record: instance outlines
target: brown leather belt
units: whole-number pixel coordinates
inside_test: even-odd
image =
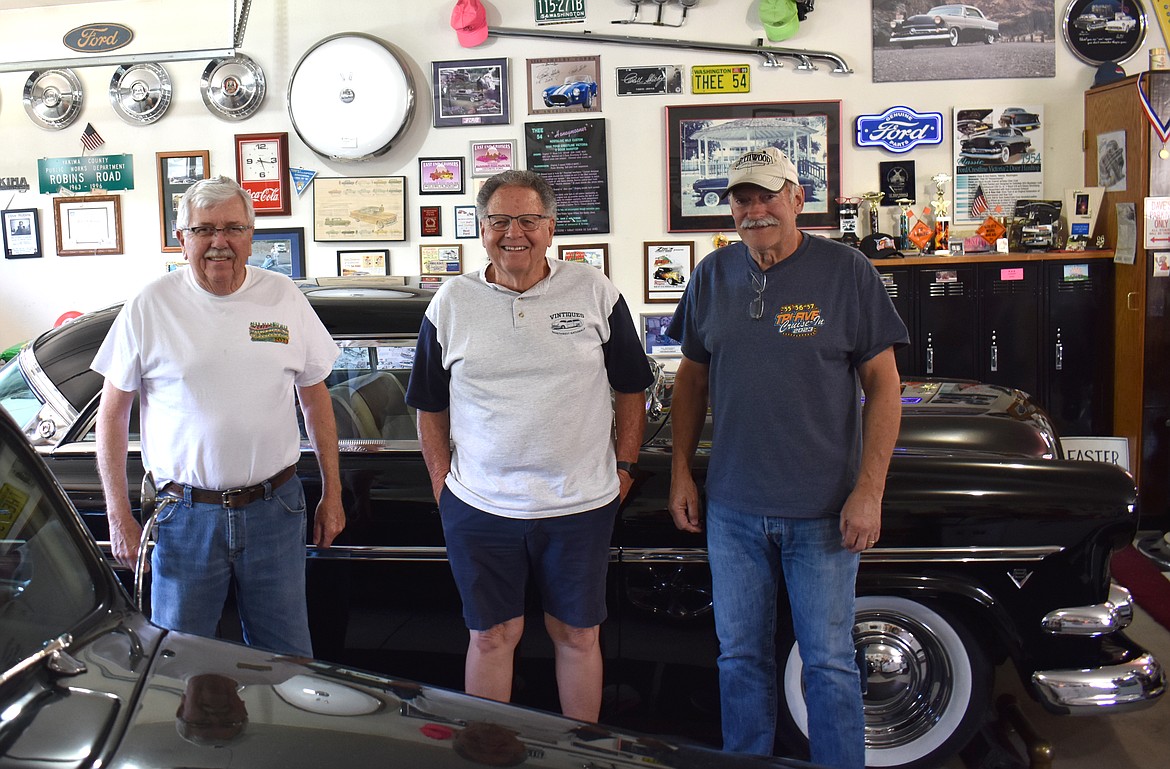
[[[160,493],[179,498],[184,498],[186,488],[190,489],[191,502],[219,504],[228,509],[238,509],[260,499],[266,498],[277,488],[291,479],[296,474],[296,466],[292,465],[263,482],[256,485],[219,491],[188,487],[176,482],[167,483],[160,489]]]

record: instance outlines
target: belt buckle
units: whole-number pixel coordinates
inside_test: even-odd
[[[223,508],[232,509],[233,497],[246,493],[247,489],[243,487],[239,487],[226,490],[221,493],[222,504]]]

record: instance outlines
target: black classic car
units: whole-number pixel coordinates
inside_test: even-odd
[[[999,35],[999,24],[986,18],[982,11],[972,5],[948,4],[932,7],[924,14],[918,14],[892,21],[889,42],[894,45],[911,46],[926,43],[938,43],[954,47],[963,42],[982,42],[988,44],[994,43]]]
[[[228,642],[161,630],[136,611],[68,500],[8,415],[0,412],[0,766],[132,769],[206,766],[279,767],[466,767],[470,765],[557,767],[575,766],[642,767],[648,762],[673,767],[798,769],[809,764],[780,758],[768,761],[611,729],[379,675],[333,663],[285,657]]]
[[[1008,163],[1013,155],[1019,155],[1031,150],[1031,140],[1020,129],[1012,127],[1002,127],[988,130],[961,140],[960,158],[964,162],[989,162]]]
[[[722,198],[727,189],[728,176],[701,178],[692,183],[692,189],[697,197],[699,204],[709,207],[717,206],[724,202]],[[816,201],[816,183],[810,176],[801,179],[801,185],[805,194],[805,202]]]
[[[1010,659],[1028,691],[1054,713],[1109,712],[1146,705],[1163,693],[1161,664],[1123,633],[1132,616],[1129,595],[1110,581],[1110,555],[1131,541],[1138,523],[1132,477],[1112,465],[1065,460],[1047,416],[1019,390],[970,382],[904,381],[902,430],[888,476],[881,543],[862,557],[855,638],[864,669],[868,764],[891,767],[936,767],[964,746],[982,724],[993,688],[993,666]],[[467,639],[445,553],[441,525],[409,409],[403,399],[419,323],[431,293],[417,290],[327,288],[305,285],[304,292],[343,350],[328,381],[339,426],[347,528],[332,549],[307,548],[310,613],[316,655],[332,662],[459,688]],[[672,379],[656,359],[657,381],[647,397],[648,424],[634,487],[621,509],[613,537],[608,583],[609,619],[601,626],[606,685],[602,722],[622,728],[679,733],[718,745],[719,714],[709,571],[703,536],[676,531],[667,512],[671,440],[669,409]],[[94,424],[101,381],[87,366],[119,309],[114,307],[84,316],[35,340],[0,372],[0,405],[9,410],[73,501],[98,543],[108,548],[104,504],[94,462]],[[515,698],[520,703],[555,709],[550,643],[540,635],[539,607],[534,606],[516,666]],[[782,751],[802,751],[803,698],[792,628],[779,629]],[[319,490],[318,471],[307,443],[299,468],[312,507]],[[131,489],[142,474],[138,443],[131,440]],[[711,441],[707,435],[695,463],[700,483]]]

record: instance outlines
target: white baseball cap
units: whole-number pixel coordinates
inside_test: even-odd
[[[800,182],[796,167],[787,156],[774,146],[762,149],[749,151],[738,158],[730,166],[725,196],[735,187],[741,184],[753,184],[774,192],[779,191],[787,180],[799,186]]]

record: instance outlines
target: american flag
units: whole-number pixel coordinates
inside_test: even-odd
[[[981,186],[977,186],[975,196],[971,199],[970,208],[970,216],[973,218],[979,218],[985,216],[989,210],[989,205]]]
[[[91,151],[95,150],[104,144],[104,140],[92,125],[92,123],[87,123],[86,127],[83,132],[81,137],[81,141],[84,147]]]

